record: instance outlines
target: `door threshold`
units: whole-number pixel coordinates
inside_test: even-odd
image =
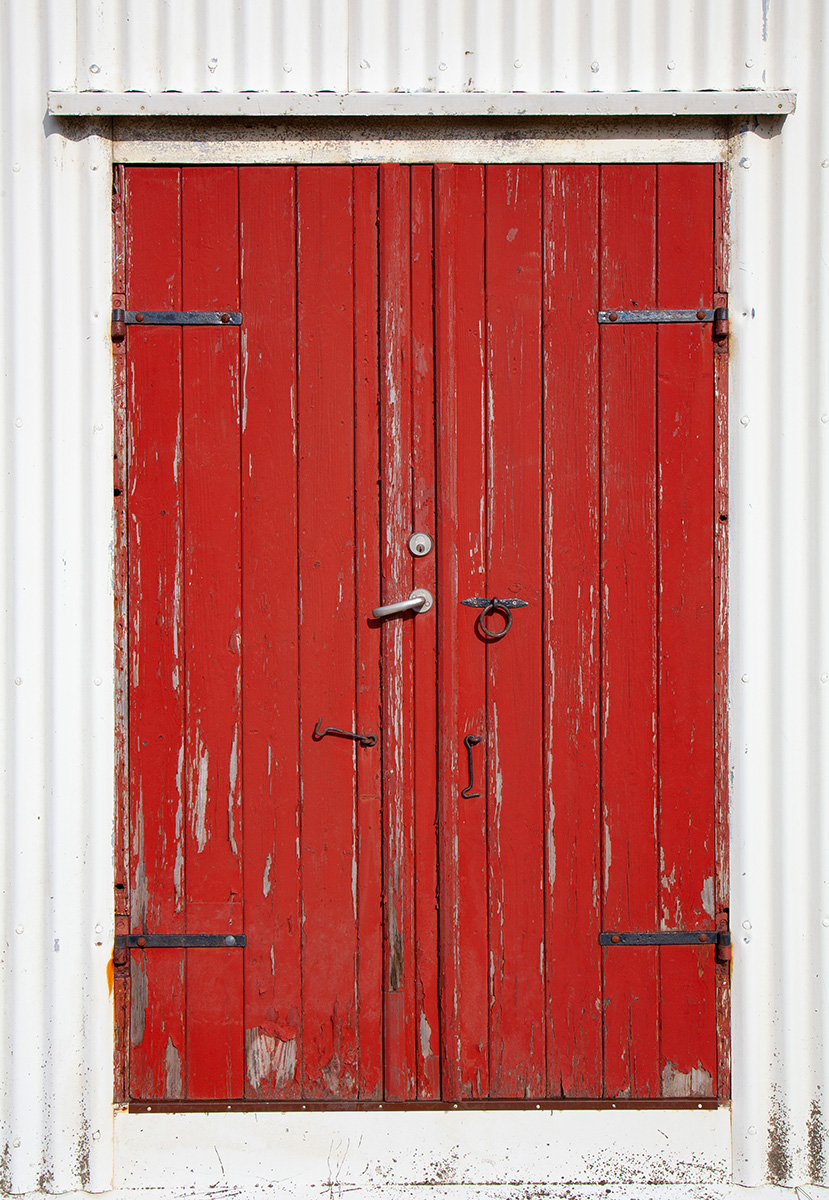
[[[450,1102],[432,1100],[412,1101],[343,1101],[339,1100],[317,1101],[205,1100],[131,1100],[126,1108],[132,1113],[304,1112],[463,1111],[612,1110],[685,1110],[711,1110],[726,1106],[731,1102],[727,1099],[682,1097],[650,1099],[547,1099],[469,1100]]]

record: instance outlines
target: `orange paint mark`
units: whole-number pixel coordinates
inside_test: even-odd
[[[107,978],[109,993],[111,997],[113,993],[114,979],[114,964],[112,956],[111,956],[107,964]]]

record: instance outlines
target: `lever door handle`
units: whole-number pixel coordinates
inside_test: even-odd
[[[426,589],[419,589],[412,591],[408,599],[390,604],[377,607],[372,610],[372,616],[377,619],[409,611],[421,613],[429,611],[434,603],[431,593]]]

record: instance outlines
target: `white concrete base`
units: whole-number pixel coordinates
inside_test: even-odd
[[[619,1200],[656,1200],[660,1194],[676,1197],[679,1184],[684,1196],[709,1200],[730,1192],[730,1112],[722,1110],[511,1111],[342,1113],[117,1114],[115,1122],[115,1187],[118,1200],[148,1189],[187,1197],[229,1193],[235,1196],[337,1197],[348,1193],[391,1200],[452,1194],[453,1200],[482,1200],[486,1197],[612,1197]]]

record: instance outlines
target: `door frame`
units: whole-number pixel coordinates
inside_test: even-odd
[[[128,553],[127,498],[128,492],[126,343],[113,343],[114,385],[114,437],[113,482],[115,523],[114,554],[115,725],[115,936],[129,933],[129,866],[128,585]],[[715,510],[717,518],[714,540],[715,654],[715,856],[717,876],[716,913],[728,913],[729,901],[728,558],[728,352],[714,355],[715,451]],[[128,1083],[130,1036],[130,996],[129,953],[113,953],[112,974],[115,1014],[114,1101],[143,1112],[182,1112],[356,1110],[453,1110],[459,1104],[439,1101],[270,1102],[254,1101],[130,1101]],[[552,1100],[463,1101],[463,1109],[711,1109],[730,1103],[730,964],[716,966],[718,1097],[713,1099],[597,1100],[556,1099]],[[727,304],[728,261],[728,179],[724,157],[716,161],[714,305]],[[125,306],[125,270],[122,180],[124,165],[143,165],[131,155],[129,164],[116,156],[113,196],[113,308]],[[231,161],[216,154],[186,162],[176,158],[178,165],[247,165],[249,159]],[[614,158],[574,156],[573,160],[540,158],[536,153],[509,161],[621,161]],[[641,158],[635,161],[701,161],[670,156]],[[312,144],[307,161],[319,162]],[[511,138],[506,142],[514,156],[516,145]],[[501,162],[500,157],[473,160]],[[366,160],[355,157],[347,165]],[[427,161],[420,157],[406,161]]]

